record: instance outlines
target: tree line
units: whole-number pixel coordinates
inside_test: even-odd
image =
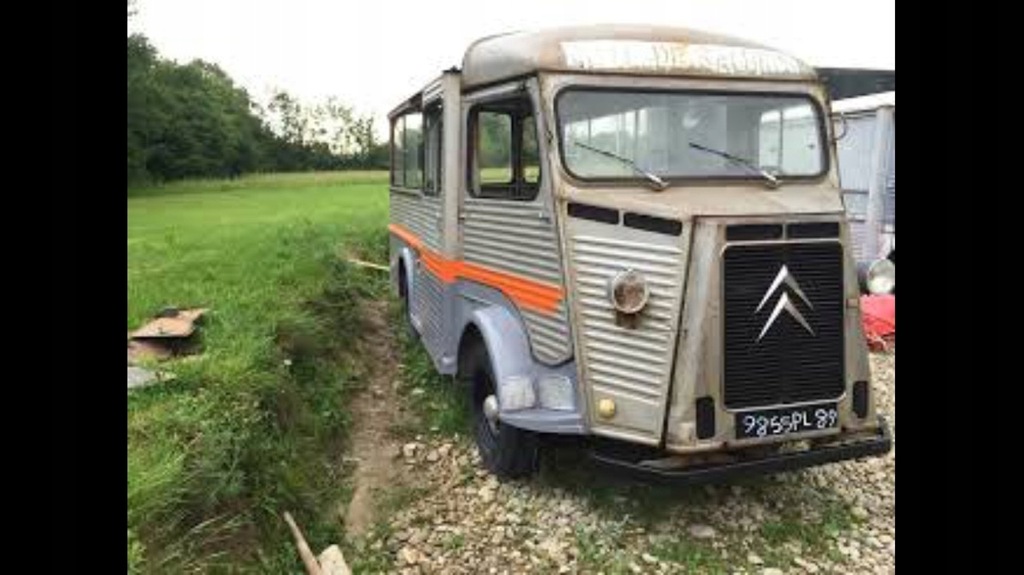
[[[283,90],[276,90],[265,107],[258,104],[217,65],[198,59],[183,65],[161,57],[145,36],[134,33],[128,37],[128,71],[127,166],[128,184],[196,177],[233,177],[250,172],[388,168],[388,146],[376,141],[373,118],[356,114],[334,98],[315,104],[303,103]]]

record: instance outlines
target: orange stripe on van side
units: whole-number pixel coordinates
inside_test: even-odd
[[[418,252],[424,265],[431,274],[446,283],[451,283],[460,278],[484,284],[499,290],[520,307],[550,315],[556,313],[565,293],[561,287],[460,260],[449,260],[426,247],[420,239],[407,229],[400,225],[391,223],[388,227],[389,231]]]
[[[416,236],[403,227],[397,224],[389,224],[388,228],[390,232],[404,241],[411,247],[417,250],[422,249],[422,244]]]

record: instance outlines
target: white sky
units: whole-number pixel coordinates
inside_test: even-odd
[[[260,101],[272,87],[280,87],[307,101],[334,95],[358,111],[374,115],[383,134],[387,112],[450,66],[460,66],[464,49],[477,38],[500,32],[587,23],[633,23],[683,26],[742,37],[783,50],[815,66],[895,68],[895,1],[885,0],[534,0],[137,0],[138,13],[129,23],[128,32],[142,31],[163,56],[184,62],[198,57],[218,64]]]

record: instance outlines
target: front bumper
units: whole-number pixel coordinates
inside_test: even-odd
[[[666,469],[654,467],[596,451],[590,454],[597,464],[608,467],[612,470],[656,481],[677,484],[698,484],[718,482],[745,476],[767,474],[804,468],[851,459],[882,455],[892,450],[892,435],[886,420],[880,416],[878,428],[872,437],[853,442],[813,447],[805,451],[774,454],[753,459],[675,469]]]

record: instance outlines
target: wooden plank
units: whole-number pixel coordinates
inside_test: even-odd
[[[364,261],[353,258],[348,258],[347,261],[351,264],[361,267],[368,268],[380,271],[386,272],[390,272],[390,268],[387,266],[379,264]]]
[[[305,566],[308,575],[323,575],[321,568],[313,554],[299,528],[290,513],[286,511],[283,515],[286,522],[291,530],[297,546],[299,554]]]

